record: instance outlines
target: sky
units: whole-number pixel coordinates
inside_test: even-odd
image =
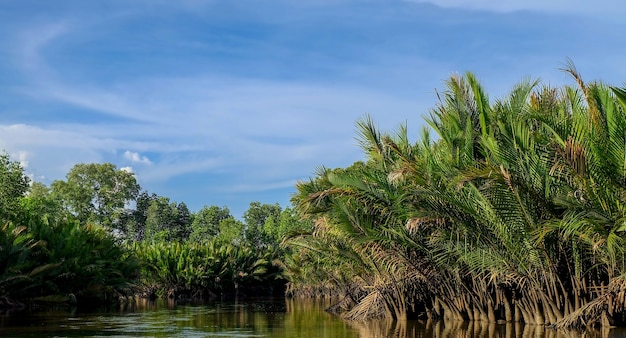
[[[493,101],[505,96],[517,82],[530,78],[552,86],[575,83],[561,69],[570,58],[584,78],[624,87],[626,76],[626,38],[626,3],[608,0],[461,1],[457,0],[178,0],[58,0],[54,1],[0,0],[0,148],[21,163],[32,180],[48,184],[63,178],[76,163],[111,163],[134,173],[142,189],[186,204],[193,212],[210,205],[227,206],[233,215],[240,218],[253,200],[288,207],[297,181],[310,179],[318,167],[344,167],[365,158],[357,143],[355,122],[369,114],[382,131],[392,132],[404,122],[415,141],[425,125],[424,118],[437,102],[436,92],[445,90],[444,83],[452,74],[475,73]]]

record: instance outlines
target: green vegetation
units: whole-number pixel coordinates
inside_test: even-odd
[[[0,219],[8,219],[16,216],[19,212],[19,200],[28,190],[30,179],[26,176],[23,173],[21,165],[17,162],[11,161],[7,154],[0,154]]]
[[[503,99],[492,102],[473,74],[451,77],[447,82],[447,91],[438,94],[440,101],[426,120],[439,137],[431,139],[430,130],[424,129],[418,142],[410,142],[406,126],[402,126],[393,134],[379,132],[369,117],[358,122],[359,138],[367,160],[342,169],[320,169],[315,178],[298,184],[293,200],[298,210],[316,224],[311,232],[290,238],[289,245],[295,251],[286,262],[292,274],[291,294],[314,293],[321,287],[346,296],[333,309],[347,319],[391,318],[401,321],[412,318],[521,322],[559,327],[582,327],[625,324],[626,264],[626,90],[597,83],[584,83],[571,65],[566,70],[578,84],[574,87],[552,88],[528,81],[521,82]]]
[[[145,263],[142,273],[142,284],[150,286],[149,291],[161,296],[191,299],[214,297],[220,294],[228,294],[237,296],[246,295],[252,291],[256,295],[274,295],[274,287],[278,292],[282,291],[281,272],[279,267],[272,264],[271,260],[276,257],[275,251],[259,251],[247,246],[238,246],[213,240],[202,244],[177,242],[169,243],[159,242],[154,244],[142,243],[136,243],[133,248],[137,255],[143,259]]]
[[[20,164],[3,154],[0,160],[0,307],[19,308],[41,303],[99,304],[141,294],[147,297],[159,296],[179,299],[282,294],[286,280],[281,261],[288,252],[278,246],[283,234],[300,225],[292,209],[253,202],[244,216],[246,223],[235,219],[226,207],[205,207],[196,213],[190,212],[185,203],[177,203],[165,197],[141,191],[133,175],[110,164],[78,164],[71,169],[65,180],[54,181],[50,187],[38,182],[31,183]]]
[[[46,216],[41,217],[30,213],[24,223],[6,222],[0,231],[0,305],[9,306],[25,306],[24,301],[33,302],[71,303],[103,302],[115,301],[118,297],[131,294],[132,282],[137,275],[138,263],[137,259],[117,243],[116,239],[102,228],[92,225],[81,226],[76,220],[61,219],[55,220]],[[28,201],[28,206],[32,207],[34,201]]]
[[[116,215],[128,202],[134,200],[140,189],[132,173],[122,170],[117,170],[115,166],[109,163],[101,164],[76,164],[66,176],[66,181],[58,180],[52,183],[52,189],[60,197],[67,209],[73,213],[77,219],[84,223],[93,223],[112,226]]]
[[[505,98],[492,102],[472,73],[450,78],[437,106],[432,109],[418,141],[412,142],[404,125],[394,133],[381,133],[369,117],[356,123],[366,159],[343,169],[319,169],[316,177],[298,184],[293,200],[295,209],[253,202],[241,221],[233,217],[227,207],[206,206],[194,214],[184,204],[141,190],[133,175],[110,164],[78,164],[68,173],[66,181],[56,181],[49,187],[36,182],[31,185],[21,166],[4,154],[0,158],[0,303],[6,306],[47,301],[84,303],[84,299],[106,301],[139,293],[181,299],[280,293],[288,280],[287,295],[310,297],[340,295],[344,298],[330,309],[344,318],[361,320],[386,317],[401,322],[414,318],[518,322],[568,328],[626,324],[626,90],[599,83],[584,83],[572,66],[566,69],[577,85],[553,88],[529,81],[520,82]]]

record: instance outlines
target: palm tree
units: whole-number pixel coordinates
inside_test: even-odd
[[[428,131],[422,132],[420,141],[411,144],[404,125],[393,135],[379,132],[369,117],[357,122],[360,142],[367,160],[345,169],[321,169],[316,178],[299,184],[293,200],[301,214],[317,220],[315,231],[292,242],[322,255],[332,264],[318,266],[337,282],[359,286],[352,296],[356,305],[347,311],[346,318],[361,318],[383,314],[400,320],[412,314],[435,318],[520,321],[561,326],[605,324],[619,317],[623,311],[624,272],[624,186],[626,171],[626,91],[597,84],[584,84],[572,66],[567,70],[578,83],[578,88],[554,89],[540,86],[537,81],[521,81],[506,98],[491,103],[473,74],[451,77],[446,90],[427,121],[440,138],[433,142]],[[339,265],[351,273],[340,275],[331,267]]]

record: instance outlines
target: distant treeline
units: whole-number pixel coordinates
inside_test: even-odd
[[[38,182],[31,182],[19,163],[3,153],[0,160],[0,307],[16,308],[45,304],[100,304],[140,295],[148,297],[197,298],[282,294],[287,281],[282,262],[289,249],[279,247],[284,235],[311,230],[310,222],[299,220],[291,208],[253,202],[243,216],[243,221],[234,218],[227,207],[206,206],[193,214],[183,202],[176,203],[163,196],[142,192],[132,173],[118,169],[112,164],[76,164],[67,175],[66,179],[53,182],[50,187]]]

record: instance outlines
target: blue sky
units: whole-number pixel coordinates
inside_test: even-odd
[[[47,184],[63,177],[75,163],[110,162],[121,168],[131,168],[144,189],[183,203],[195,212],[205,205],[227,206],[239,218],[251,201],[288,205],[296,181],[310,178],[317,166],[344,167],[363,157],[355,139],[355,121],[369,113],[382,130],[390,131],[405,121],[415,139],[424,124],[423,117],[436,102],[435,92],[451,74],[471,71],[477,75],[493,100],[503,96],[520,80],[529,77],[551,85],[572,84],[568,76],[558,70],[571,57],[584,78],[622,86],[626,79],[626,45],[623,33],[626,29],[626,5],[615,1],[532,1],[284,0],[273,1],[167,0],[48,1],[2,0],[0,6],[0,146],[22,163],[33,179]]]

